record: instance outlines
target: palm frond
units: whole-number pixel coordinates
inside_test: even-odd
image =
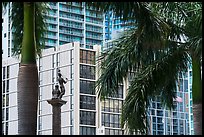
[[[166,33],[166,26],[159,26],[161,22],[156,19],[155,20],[154,26],[157,28],[152,30],[151,29],[145,26],[132,29],[125,31],[123,35],[118,39],[117,38],[114,42],[116,43],[113,48],[109,51],[106,51],[106,53],[102,54],[101,58],[106,60],[101,61],[101,75],[98,80],[96,86],[100,88],[98,88],[99,97],[103,98],[112,94],[116,92],[118,88],[118,83],[122,83],[124,78],[128,77],[127,76],[128,72],[134,69],[134,71],[140,69],[141,64],[142,65],[146,65],[154,61],[155,59],[154,55],[158,55],[156,57],[160,56],[164,50],[160,50],[159,52],[154,52],[159,50],[160,49],[164,49],[165,41],[166,41],[165,37],[167,37]],[[154,34],[158,34],[156,38]]]
[[[11,8],[11,15],[12,31],[13,43],[12,43],[13,45],[12,49],[12,53],[14,56],[17,55],[21,54],[22,43],[23,37],[23,30],[24,22],[23,24],[24,18],[24,12],[23,3],[17,2],[13,2]]]
[[[35,30],[36,46],[36,52],[39,56],[40,58],[41,56],[41,49],[44,49],[45,45],[45,39],[44,39],[47,32],[47,27],[48,29],[46,22],[46,15],[48,11],[49,8],[48,7],[46,4],[47,3],[40,2],[36,2],[35,5]]]
[[[175,51],[169,51],[168,54],[161,59],[160,60],[156,60],[153,64],[147,66],[139,73],[135,76],[128,90],[128,93],[126,97],[125,102],[123,106],[122,117],[122,125],[123,127],[126,123],[130,129],[130,130],[134,130],[135,132],[146,133],[145,129],[147,129],[148,122],[146,121],[147,117],[147,108],[149,104],[149,100],[153,98],[155,96],[160,95],[162,103],[168,107],[170,109],[174,108],[173,107],[173,98],[175,98],[176,84],[179,72],[186,71],[187,67],[187,63],[189,58],[187,53],[183,46],[181,46]],[[140,124],[138,125],[134,124],[136,123]]]
[[[147,107],[149,100],[147,100],[147,95],[145,92],[144,87],[141,82],[141,84],[135,85],[131,85],[131,88],[135,88],[133,89],[137,91],[136,92],[132,92],[132,89],[129,89],[128,95],[127,95],[124,103],[123,106],[121,118],[121,123],[122,127],[127,127],[127,129],[131,134],[133,133],[137,134],[139,133],[143,134],[147,133],[146,130],[148,126],[149,128],[147,121],[146,122],[147,114]]]
[[[17,2],[13,2],[12,5],[11,20],[12,24],[13,42],[12,53],[14,56],[17,55],[21,54],[22,45],[23,35],[24,17],[24,14],[23,3]],[[45,17],[47,10],[46,4],[41,2],[36,2],[35,5],[35,35],[36,47],[36,51],[37,55],[41,56],[41,49],[43,49],[45,44],[45,42],[44,37],[47,30],[47,27],[45,21]]]
[[[200,4],[200,7],[193,11],[194,12],[193,16],[189,18],[190,19],[186,22],[185,29],[186,33],[185,33],[187,37],[187,44],[188,44],[192,54],[194,55],[192,56],[196,56],[200,58],[201,58],[202,52],[202,8]]]

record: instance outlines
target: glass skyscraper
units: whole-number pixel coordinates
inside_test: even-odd
[[[46,48],[62,45],[66,43],[74,42],[78,41],[81,45],[81,47],[92,48],[94,44],[103,45],[103,42],[105,38],[104,35],[104,15],[100,12],[92,8],[88,8],[85,4],[84,2],[48,2],[50,9],[47,16],[46,21],[48,25],[48,31],[45,37],[45,42]],[[12,36],[11,19],[10,14],[11,16],[11,9],[8,7],[11,7],[11,2],[7,8],[7,12],[5,12],[3,16],[2,31],[3,54],[3,58],[9,57],[11,56],[12,42]]]
[[[159,96],[154,98],[151,103],[148,114],[150,122],[150,130],[148,134],[155,135],[177,135],[179,134],[190,135],[194,134],[193,127],[193,122],[192,101],[192,70],[191,66],[189,66],[188,71],[183,73],[179,75],[178,80],[179,78],[179,83],[177,83],[177,89],[176,93],[177,97],[174,102],[175,109],[172,111],[168,110],[168,109],[163,107],[161,103],[160,98]],[[103,47],[103,50],[106,50],[114,46],[115,42],[113,40],[119,37],[120,33],[122,33],[127,26],[125,26],[125,23],[118,18],[114,16],[112,12],[108,12],[105,16],[105,41],[106,41]],[[132,79],[129,79],[129,83],[130,81]]]

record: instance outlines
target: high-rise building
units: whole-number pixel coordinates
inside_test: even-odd
[[[123,21],[118,17],[117,17],[112,13],[114,12],[108,11],[110,12],[106,12],[105,15],[105,25],[104,23],[105,27],[105,41],[112,40],[118,37],[119,34],[125,29],[132,27],[130,23],[132,22],[130,21]]]
[[[104,35],[104,15],[100,12],[92,8],[88,8],[88,7],[87,5],[86,7],[84,2],[48,2],[50,9],[47,15],[46,21],[48,25],[48,31],[45,37],[45,42],[46,48],[57,46],[72,42],[79,41],[81,45],[81,47],[92,48],[94,44],[102,45],[105,38]],[[3,54],[3,58],[9,57],[11,56],[12,42],[12,36],[11,19],[10,14],[11,16],[11,3],[10,3],[5,11],[3,15],[2,32]]]
[[[192,89],[190,89],[189,82],[193,81],[191,80],[192,76],[190,76],[191,72],[191,70],[187,70],[189,71],[180,74],[178,79],[179,79],[178,83],[177,84],[176,99],[174,100],[174,104],[175,108],[171,112],[169,109],[162,107],[162,105],[159,97],[154,98],[149,108],[149,113],[148,113],[150,121],[150,134],[155,135],[192,135],[194,134],[193,127],[193,122],[192,101]]]

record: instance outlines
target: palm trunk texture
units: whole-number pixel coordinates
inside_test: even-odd
[[[194,131],[195,135],[202,135],[202,103],[198,104],[193,104],[193,108],[194,122]]]
[[[36,134],[37,124],[37,116],[38,96],[38,74],[37,65],[35,64],[21,64],[20,69],[19,67],[18,82],[18,99],[17,97],[18,105],[18,119],[19,117],[18,124],[18,134],[21,135],[34,135]]]
[[[195,56],[192,56],[192,72],[193,76],[192,85],[193,104],[193,108],[194,124],[194,134],[197,135],[202,135],[202,90],[201,73],[201,68],[200,59]]]

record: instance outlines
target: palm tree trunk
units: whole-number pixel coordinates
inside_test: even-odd
[[[24,23],[23,38],[21,58],[21,63],[19,69],[17,88],[18,92],[17,96],[18,110],[18,134],[21,135],[36,135],[37,125],[37,116],[38,96],[38,72],[36,63],[35,44],[35,40],[34,33],[35,25],[34,20],[35,22],[34,16],[35,18],[34,7],[34,3],[28,2],[24,2]]]
[[[201,67],[199,58],[195,57],[197,56],[192,56],[192,71],[193,77],[192,86],[193,102],[193,107],[194,123],[194,131],[195,135],[202,135],[202,90],[201,73]]]
[[[202,103],[198,104],[193,104],[193,110],[194,124],[194,134],[197,135],[202,135]]]
[[[36,135],[37,125],[37,116],[38,96],[38,74],[37,65],[35,64],[21,64],[19,69],[18,80],[18,92],[17,96],[18,106],[18,134],[21,135]]]

